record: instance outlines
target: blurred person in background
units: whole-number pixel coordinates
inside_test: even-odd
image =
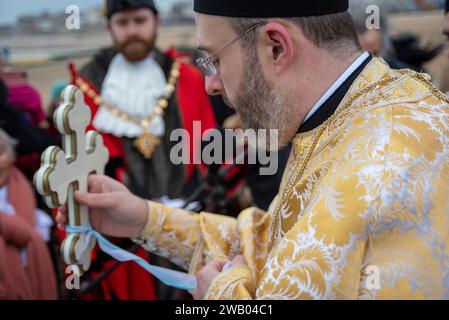
[[[15,157],[14,147],[15,142],[7,133],[0,129],[0,299],[24,299],[29,300],[41,299],[50,300],[57,299],[56,277],[53,264],[46,243],[50,238],[51,219],[43,212],[36,208],[36,203],[32,187],[19,170],[13,165]]]
[[[17,84],[13,84],[8,86],[8,103],[14,106],[19,110],[26,116],[28,120],[33,126],[46,129],[49,125],[46,121],[46,114],[42,105],[42,102],[40,94],[37,89],[28,82]]]
[[[22,111],[8,101],[10,96],[7,85],[0,79],[0,127],[12,137],[18,141],[17,150],[18,159],[16,164],[31,182],[34,173],[40,164],[40,155],[48,146],[55,145],[60,145],[61,141],[59,136],[50,133],[47,129],[43,129],[35,126],[29,113]],[[23,99],[18,97],[17,101]]]
[[[50,103],[47,110],[47,120],[50,126],[54,128],[53,117],[55,110],[59,107],[61,103],[61,98],[60,98],[62,91],[70,84],[65,80],[57,80],[52,83],[50,94]]]
[[[381,57],[394,69],[409,69],[420,72],[429,72],[422,66],[437,56],[443,49],[443,45],[421,47],[420,40],[417,35],[406,33],[390,38],[388,18],[383,2],[376,0],[351,0],[349,11],[353,19],[362,49],[373,54],[375,57]],[[379,22],[379,26],[372,25],[374,22]],[[379,11],[374,10],[375,6]],[[379,14],[376,18],[377,12]]]
[[[60,137],[49,132],[47,128],[43,128],[42,124],[46,123],[46,117],[45,113],[41,112],[42,108],[39,94],[31,87],[27,87],[23,85],[19,86],[7,87],[4,81],[0,77],[0,127],[4,130],[12,137],[18,141],[16,165],[28,179],[30,182],[33,178],[34,172],[39,168],[40,162],[40,153],[44,151],[48,146],[55,145],[60,145]]]
[[[360,44],[362,49],[372,54],[377,57],[383,56],[383,55],[391,50],[391,42],[388,31],[389,31],[387,17],[380,2],[375,0],[351,0],[349,11],[354,21]],[[375,27],[368,29],[368,26],[376,20],[371,6],[375,6],[380,9],[378,19],[379,24],[378,28]]]
[[[45,111],[44,111],[40,94],[36,88],[26,81],[22,83],[12,84],[8,86],[8,104],[12,106],[20,112],[26,119],[30,126],[47,134],[48,124]],[[31,181],[34,174],[40,166],[40,152],[32,152],[32,153],[21,155],[16,159],[16,165],[22,172]]]

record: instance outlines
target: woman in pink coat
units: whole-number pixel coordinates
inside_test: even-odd
[[[34,195],[31,186],[24,176],[13,166],[14,158],[14,152],[12,139],[6,133],[0,129],[0,299],[43,299],[48,300],[57,298],[57,290],[55,272],[45,241],[36,229],[36,207]]]

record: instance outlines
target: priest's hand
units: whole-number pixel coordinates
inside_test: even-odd
[[[214,260],[208,264],[202,269],[198,272],[197,277],[197,287],[194,291],[190,292],[195,300],[203,300],[216,276],[227,269],[232,267],[236,265],[247,265],[244,257],[240,255],[235,257],[232,262],[228,262],[220,260]]]
[[[76,192],[75,197],[76,201],[89,208],[90,222],[93,228],[104,235],[119,237],[138,238],[147,222],[148,216],[148,206],[146,201],[134,195],[122,184],[106,176],[90,175],[88,182],[88,189],[89,193]],[[56,219],[59,228],[64,229],[67,221],[67,206],[65,205],[59,209]]]

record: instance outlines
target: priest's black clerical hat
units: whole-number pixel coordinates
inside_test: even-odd
[[[255,1],[241,0],[194,0],[194,11],[198,13],[221,16],[231,17],[254,18],[276,18],[299,17],[316,16],[343,12],[348,10],[348,0],[261,0]]]
[[[156,5],[155,5],[153,0],[106,0],[106,16],[107,16],[109,20],[113,14],[120,11],[126,10],[132,8],[136,8],[145,7],[150,8],[157,16],[158,12]]]

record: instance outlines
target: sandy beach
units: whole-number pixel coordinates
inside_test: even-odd
[[[64,50],[94,51],[102,47],[111,45],[110,35],[105,31],[86,34],[44,35],[28,35],[11,38],[0,38],[0,47],[6,44],[11,47],[13,52],[26,53],[33,58],[21,60],[21,67],[27,71],[30,81],[41,93],[44,105],[48,106],[51,85],[55,80],[62,79],[69,80],[69,74],[67,70],[67,61],[72,61],[79,67],[89,60],[89,56],[64,59],[45,63],[45,58],[38,55],[42,52],[56,52]],[[433,12],[398,14],[390,17],[390,31],[393,35],[403,32],[408,32],[420,35],[423,44],[435,44],[445,41],[449,43],[442,34],[443,13],[434,11]],[[161,28],[158,41],[158,46],[163,49],[173,46],[196,46],[194,26],[179,26],[177,27],[165,27]],[[427,66],[436,83],[445,91],[449,91],[449,49],[444,52]]]

